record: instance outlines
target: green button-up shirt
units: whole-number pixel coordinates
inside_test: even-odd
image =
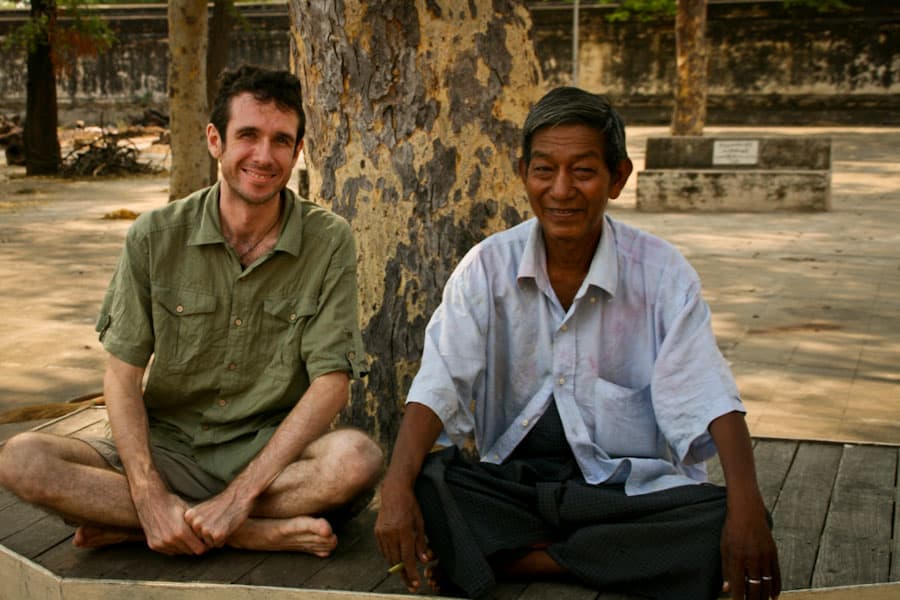
[[[153,442],[193,457],[204,470],[228,482],[259,452],[316,377],[339,370],[359,378],[366,368],[357,315],[356,251],[350,228],[342,218],[285,190],[283,197],[284,213],[282,229],[274,250],[245,269],[221,232],[217,185],[139,217],[127,234],[124,250],[105,297],[97,328],[106,351],[127,363],[144,368],[153,355],[144,394]]]

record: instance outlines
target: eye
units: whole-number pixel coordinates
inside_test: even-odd
[[[276,144],[283,146],[288,146],[293,147],[295,141],[289,136],[277,136],[275,140]]]

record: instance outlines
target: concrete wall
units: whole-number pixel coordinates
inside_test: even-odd
[[[709,9],[710,68],[709,124],[900,124],[900,4],[894,0],[845,0],[856,7],[850,13],[820,15],[812,11],[785,9],[781,1],[712,0]],[[165,110],[167,50],[165,4],[102,9],[119,40],[113,50],[97,58],[83,58],[58,81],[61,118],[64,124],[78,118],[97,123],[132,119],[148,107]],[[613,23],[606,20],[611,8],[582,6],[580,19],[579,86],[611,95],[630,123],[667,123],[671,113],[674,75],[674,34],[672,21]],[[289,66],[289,19],[285,5],[244,5],[245,27],[235,33],[231,61]],[[534,42],[546,79],[554,85],[571,82],[571,4],[533,2]],[[25,78],[24,55],[0,48],[0,113],[24,112]],[[0,37],[23,19],[24,11],[0,11]]]

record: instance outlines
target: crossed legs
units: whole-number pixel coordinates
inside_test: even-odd
[[[374,486],[381,472],[383,455],[377,445],[361,432],[348,428],[326,434],[311,444],[297,461],[288,466],[256,501],[249,519],[228,538],[226,544],[247,549],[301,551],[326,557],[338,543],[329,521],[317,516],[344,505]],[[99,453],[81,440],[30,431],[11,438],[0,452],[0,483],[24,500],[58,514],[68,521],[80,525],[73,540],[76,545],[87,547],[99,546],[143,538],[137,513],[132,501],[126,476],[111,467]]]

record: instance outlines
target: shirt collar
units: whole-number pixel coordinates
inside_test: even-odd
[[[593,258],[587,275],[577,296],[581,295],[589,284],[598,287],[614,296],[617,290],[618,278],[618,261],[613,229],[608,216],[604,216],[601,238]],[[534,279],[539,287],[549,286],[549,278],[546,271],[546,254],[539,221],[534,218],[534,223],[529,235],[519,266],[517,276],[518,280],[529,278]]]
[[[201,216],[200,225],[191,236],[188,245],[203,245],[208,244],[227,243],[221,231],[219,203],[220,181],[205,191],[203,201],[204,205]],[[282,191],[284,195],[284,222],[274,251],[283,251],[295,256],[299,256],[302,238],[302,210],[300,206],[300,200],[290,189],[286,188]]]

